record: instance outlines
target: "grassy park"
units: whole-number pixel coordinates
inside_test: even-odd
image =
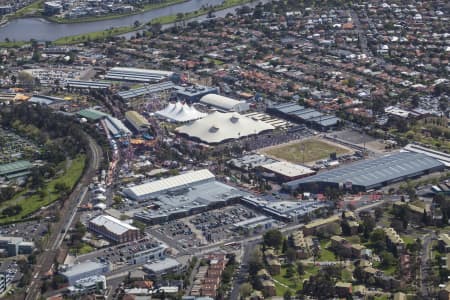
[[[25,190],[17,194],[10,200],[3,202],[0,206],[0,211],[3,212],[3,210],[9,207],[21,207],[20,212],[12,216],[5,216],[4,214],[0,215],[0,224],[3,224],[22,220],[27,216],[43,207],[48,205],[59,199],[62,195],[61,186],[68,192],[72,190],[81,176],[85,167],[86,159],[86,155],[78,155],[77,157],[68,163],[62,163],[61,166],[62,172],[50,181],[46,182],[40,191],[33,191]]]
[[[338,146],[334,144],[317,139],[307,139],[298,142],[272,147],[266,150],[262,151],[264,155],[265,154],[288,161],[295,163],[304,163],[311,162],[322,159],[328,158],[331,153],[335,152],[339,155],[350,153],[350,151],[344,148]]]

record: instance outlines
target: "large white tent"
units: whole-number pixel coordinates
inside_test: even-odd
[[[187,122],[205,117],[207,114],[199,111],[192,106],[185,103],[177,102],[175,103],[170,103],[162,110],[156,112],[156,115],[175,122]]]
[[[214,112],[206,117],[189,124],[180,127],[176,129],[179,133],[188,135],[190,137],[198,139],[209,144],[214,144],[229,140],[237,139],[248,136],[258,134],[265,131],[274,130],[273,126],[260,120],[256,121],[252,119],[236,113],[226,113]]]

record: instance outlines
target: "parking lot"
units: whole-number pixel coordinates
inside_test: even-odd
[[[14,224],[1,226],[0,229],[0,235],[5,236],[23,237],[27,241],[35,241],[45,235],[48,231],[48,220],[36,220],[38,221],[33,221]]]

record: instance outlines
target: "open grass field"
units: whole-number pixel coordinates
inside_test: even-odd
[[[262,154],[264,154],[291,162],[296,163],[306,163],[328,158],[331,153],[335,152],[340,155],[352,152],[347,149],[331,143],[318,139],[312,138],[296,142],[272,147],[262,150]]]
[[[0,216],[0,224],[9,223],[15,221],[19,221],[28,215],[40,209],[41,208],[50,204],[57,200],[60,196],[55,186],[62,183],[66,185],[71,191],[83,173],[86,161],[86,155],[78,155],[64,170],[64,172],[59,176],[46,183],[43,188],[46,196],[42,198],[39,194],[35,192],[31,193],[27,190],[24,191],[18,194],[12,199],[1,204],[0,207],[0,212],[7,207],[15,205],[20,205],[22,209],[20,213],[16,215],[8,217],[4,217]]]
[[[287,267],[282,265],[280,274],[273,276],[275,280],[275,285],[277,296],[283,296],[286,291],[289,290],[294,294],[297,291],[303,288],[303,281],[309,279],[309,277],[318,273],[319,267],[314,265],[310,264],[309,265],[305,265],[304,269],[305,273],[301,276],[295,271],[293,276],[287,279],[286,274]]]

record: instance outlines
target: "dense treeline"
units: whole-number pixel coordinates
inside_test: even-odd
[[[95,131],[87,127],[85,128],[70,116],[58,113],[54,113],[49,107],[25,103],[19,105],[11,106],[4,109],[0,112],[0,123],[2,127],[11,129],[16,131],[20,134],[28,137],[36,142],[42,149],[40,158],[50,163],[55,164],[62,162],[67,158],[74,158],[77,154],[85,152],[88,146],[88,139],[84,131],[86,131],[103,144],[105,144],[104,138]]]

